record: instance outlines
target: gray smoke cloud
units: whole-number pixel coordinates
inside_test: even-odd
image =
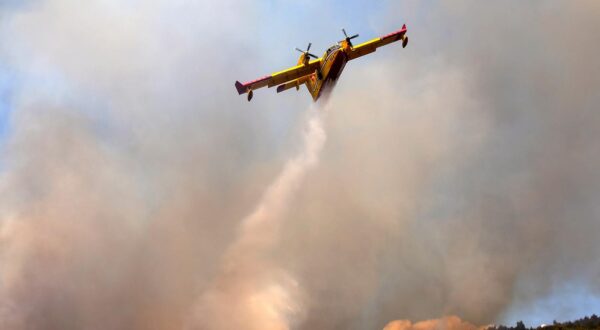
[[[304,115],[309,98],[306,93],[273,95],[260,90],[251,104],[236,95],[231,82],[279,69],[296,62],[275,49],[298,46],[308,37],[324,49],[339,26],[351,27],[354,18],[337,15],[336,6],[310,2],[312,25],[282,23],[251,1],[170,1],[134,2],[42,0],[0,4],[0,59],[12,74],[10,131],[0,153],[0,329],[124,329],[223,328],[245,321],[301,329],[381,329],[394,319],[425,320],[455,314],[470,324],[451,317],[440,321],[467,327],[501,321],[510,306],[526,306],[566,284],[575,283],[599,295],[599,214],[600,116],[597,111],[600,69],[597,62],[600,3],[593,1],[474,2],[384,1],[364,18],[379,35],[408,24],[410,41],[405,51],[395,44],[349,64],[329,101],[330,110],[322,128],[327,135],[319,163],[297,180],[274,217],[276,226],[244,226],[273,182],[302,147]],[[245,236],[257,239],[252,249],[238,247]],[[237,294],[254,300],[250,309],[235,299]],[[388,327],[410,327],[425,323],[397,322]],[[231,301],[233,316],[221,319]],[[231,259],[243,266],[229,273]],[[281,42],[287,38],[300,41],[292,46]]]
[[[308,127],[303,138],[304,146],[300,153],[286,163],[282,171],[268,188],[253,212],[241,222],[238,236],[224,254],[214,282],[202,296],[197,314],[190,324],[191,328],[238,329],[290,329],[293,322],[297,323],[303,308],[297,282],[294,278],[271,261],[269,256],[277,246],[280,240],[282,224],[294,194],[299,187],[308,170],[316,165],[326,138],[322,125],[322,117],[326,106],[312,108],[308,122]]]

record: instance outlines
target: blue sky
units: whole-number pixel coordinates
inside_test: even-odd
[[[560,322],[578,319],[584,316],[589,316],[593,314],[600,315],[600,298],[596,295],[587,287],[578,283],[565,283],[558,286],[547,295],[531,303],[517,303],[511,306],[504,314],[502,318],[506,324],[513,324],[522,319],[527,326],[537,326],[543,324],[550,324],[555,320]]]
[[[15,84],[13,75],[4,67],[0,65],[0,146],[5,138],[7,134],[9,126],[9,120],[12,107],[11,106],[11,100],[12,90]]]

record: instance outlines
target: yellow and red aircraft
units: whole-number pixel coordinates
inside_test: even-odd
[[[239,94],[248,93],[248,102],[252,99],[254,90],[264,87],[272,87],[277,86],[277,93],[296,87],[297,91],[303,83],[312,95],[314,102],[318,100],[320,96],[332,86],[341,74],[347,62],[362,56],[375,52],[377,48],[397,41],[402,40],[403,49],[408,43],[407,28],[404,24],[401,29],[382,37],[373,39],[364,43],[354,46],[351,40],[357,38],[358,34],[349,37],[343,28],[345,39],[330,47],[321,58],[310,53],[311,42],[305,51],[296,48],[301,54],[297,66],[245,83],[236,82],[235,86]]]

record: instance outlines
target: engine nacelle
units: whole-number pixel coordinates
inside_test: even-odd
[[[250,101],[252,100],[253,96],[253,92],[251,89],[248,93],[247,100]]]
[[[402,46],[404,49],[407,45],[408,43],[408,36],[404,35],[403,38]]]

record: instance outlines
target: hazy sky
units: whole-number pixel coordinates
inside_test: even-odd
[[[597,32],[600,28],[600,2],[594,0],[504,1],[308,1],[183,0],[121,1],[32,0],[0,2],[0,327],[10,329],[36,328],[44,324],[52,328],[219,328],[221,307],[264,280],[270,299],[291,300],[288,325],[295,329],[380,329],[393,319],[427,320],[453,315],[475,324],[524,322],[533,325],[598,313],[600,306],[600,208],[600,113],[600,70]],[[256,91],[252,103],[237,95],[233,82],[251,80],[295,64],[299,54],[293,48],[313,43],[312,53],[319,54],[342,37],[341,27],[365,40],[399,29],[406,22],[411,40],[406,50],[396,43],[348,64],[327,106],[322,125],[327,138],[318,149],[319,158],[288,191],[290,199],[276,213],[275,244],[248,259],[258,261],[235,276],[223,271],[247,220],[295,157],[303,152],[312,100],[305,90],[277,94],[273,89]],[[197,319],[214,308],[214,323]],[[253,318],[240,309],[239,323]]]

